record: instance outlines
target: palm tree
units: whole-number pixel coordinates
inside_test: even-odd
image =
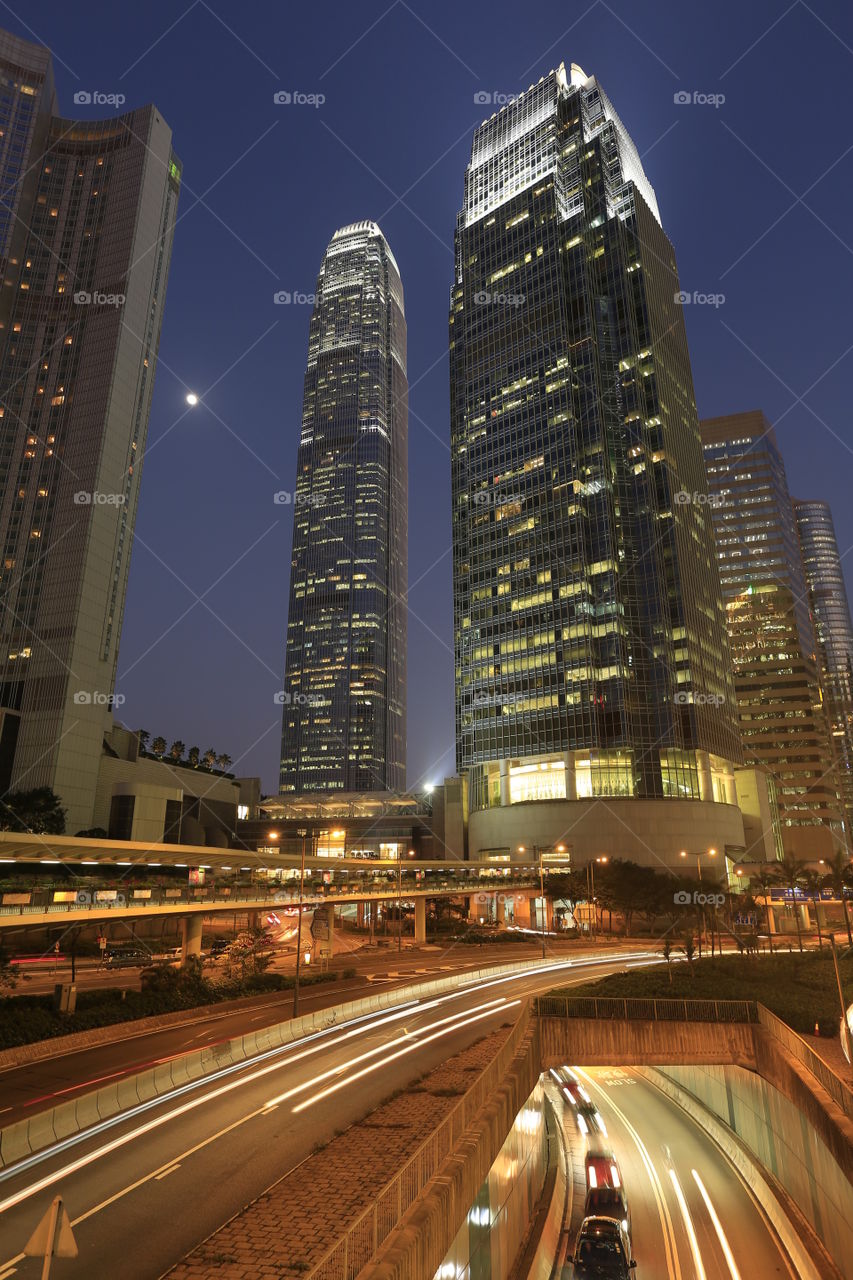
[[[191,746],[187,754],[187,758],[190,765],[195,768],[198,767],[200,755],[200,748],[197,746]]]
[[[144,753],[147,749],[148,742],[150,738],[150,732],[143,729],[137,730],[137,736],[140,748]]]
[[[819,946],[822,951],[823,944],[819,910],[820,892],[823,878],[822,874],[808,868],[802,872],[802,883],[814,906]]]
[[[185,745],[183,741],[179,740],[175,740],[169,749],[169,754],[175,762],[179,762],[183,757],[185,750]]]
[[[823,878],[823,884],[832,889],[834,894],[841,899],[848,941],[848,945],[853,949],[853,937],[847,899],[845,895],[845,889],[850,888],[853,883],[853,874],[851,874],[851,863],[846,853],[839,848],[828,864],[829,869]]]
[[[788,854],[775,867],[777,882],[783,885],[791,894],[800,953],[804,951],[800,919],[797,906],[797,891],[802,885],[804,870],[802,863],[793,854]]]
[[[156,736],[151,743],[151,750],[153,754],[161,757],[165,754],[167,746],[166,739],[162,736]]]
[[[214,749],[209,748],[203,753],[202,762],[208,770],[212,770],[216,762],[217,754]]]
[[[761,867],[759,871],[749,876],[750,890],[754,884],[760,888],[763,900],[766,920],[770,953],[773,954],[773,936],[771,928],[771,921],[770,888],[778,882],[779,878],[774,864],[768,864]]]
[[[222,772],[226,771],[228,767],[232,762],[232,758],[226,754],[222,754],[217,757],[217,762],[219,767]]]

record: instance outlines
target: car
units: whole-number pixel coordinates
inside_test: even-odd
[[[606,1127],[603,1119],[592,1099],[575,1075],[566,1066],[556,1069],[551,1069],[551,1075],[560,1088],[566,1100],[575,1111],[579,1131],[585,1136],[591,1133],[607,1135]]]
[[[576,1239],[573,1259],[574,1275],[592,1280],[631,1280],[631,1273],[636,1264],[632,1257],[627,1235],[619,1222],[610,1217],[590,1216],[583,1219]]]
[[[631,1237],[631,1214],[624,1186],[595,1185],[588,1188],[584,1209],[584,1217],[607,1217],[619,1221],[630,1243]]]
[[[211,958],[215,958],[225,954],[228,950],[231,944],[231,940],[224,937],[217,937],[212,940],[209,950],[209,954]]]
[[[611,1151],[589,1151],[585,1159],[587,1188],[605,1187],[620,1188],[622,1183],[619,1167]]]
[[[123,949],[107,950],[104,955],[104,966],[111,968],[146,966],[151,962],[151,956],[148,951],[132,948],[121,948]]]

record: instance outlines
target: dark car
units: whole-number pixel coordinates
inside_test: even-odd
[[[141,949],[131,948],[107,950],[104,955],[104,963],[106,967],[115,968],[145,966],[151,963],[151,956],[149,952]]]
[[[631,1280],[631,1273],[636,1264],[630,1255],[631,1251],[627,1236],[620,1223],[611,1217],[586,1217],[582,1222],[575,1244],[573,1263],[575,1276],[589,1278],[593,1280]]]
[[[611,1218],[620,1222],[630,1245],[631,1235],[631,1215],[626,1194],[623,1186],[602,1185],[589,1188],[586,1198],[583,1217],[600,1217]]]
[[[212,940],[209,950],[209,954],[211,958],[216,958],[225,955],[228,951],[231,945],[232,940],[222,937],[217,937]]]

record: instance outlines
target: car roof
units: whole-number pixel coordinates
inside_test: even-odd
[[[614,1235],[621,1236],[621,1230],[619,1224],[615,1219],[605,1216],[589,1215],[582,1221],[578,1236],[593,1232],[600,1234]]]

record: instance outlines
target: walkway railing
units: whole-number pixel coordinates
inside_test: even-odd
[[[352,1280],[372,1258],[455,1148],[463,1133],[472,1123],[505,1076],[531,1024],[529,1005],[523,1011],[497,1055],[437,1128],[415,1152],[397,1174],[377,1195],[374,1204],[357,1219],[319,1262],[306,1275],[306,1280]]]
[[[844,1112],[849,1119],[853,1120],[853,1088],[836,1073],[810,1046],[802,1037],[763,1005],[757,1004],[758,1023],[797,1060],[811,1072],[834,1101]]]
[[[544,996],[535,1000],[535,1011],[538,1016],[544,1017],[693,1022],[740,1023],[753,1023],[758,1021],[755,1003],[750,1001],[721,1001],[698,999],[602,998],[584,997]]]

